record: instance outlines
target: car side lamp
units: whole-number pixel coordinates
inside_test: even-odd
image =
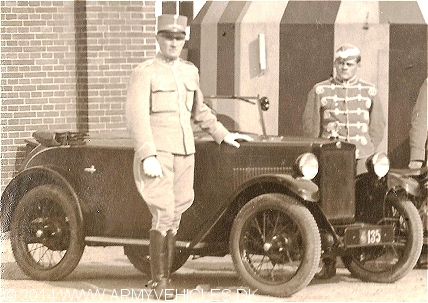
[[[390,161],[386,154],[382,152],[378,152],[369,157],[366,162],[366,167],[368,171],[368,172],[373,173],[377,175],[379,179],[383,177],[388,173],[390,166]]]
[[[319,164],[317,158],[314,154],[310,153],[304,153],[299,156],[296,160],[293,168],[295,175],[303,179],[310,180],[312,180],[317,175],[319,168]]]

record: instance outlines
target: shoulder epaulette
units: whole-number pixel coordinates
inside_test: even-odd
[[[142,69],[153,64],[154,62],[154,60],[153,59],[149,59],[137,65],[136,69]]]
[[[359,82],[367,86],[375,87],[375,85],[371,83],[361,79],[359,79]]]
[[[328,80],[324,80],[315,84],[314,86],[320,86],[331,85],[332,82],[331,79],[326,79]]]
[[[188,61],[181,58],[179,58],[181,62],[192,66],[196,66],[190,61]]]

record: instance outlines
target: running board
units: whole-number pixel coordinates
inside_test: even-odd
[[[132,245],[149,246],[150,242],[148,239],[143,239],[121,238],[103,237],[95,236],[87,236],[84,241],[91,245],[98,245],[102,244],[122,246],[123,245]],[[181,241],[176,241],[176,246],[183,248],[189,248],[191,242]],[[206,246],[205,243],[198,243],[192,248],[197,249],[202,248]]]

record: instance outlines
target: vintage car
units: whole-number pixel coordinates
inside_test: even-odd
[[[230,254],[237,272],[244,283],[261,294],[276,296],[290,296],[308,285],[319,270],[321,259],[340,257],[348,270],[355,276],[365,281],[382,282],[394,282],[406,275],[416,265],[422,246],[422,224],[417,210],[410,200],[402,199],[387,189],[388,157],[378,152],[367,161],[368,173],[355,175],[355,145],[335,140],[275,136],[252,134],[253,142],[242,142],[240,148],[215,143],[209,135],[197,131],[196,136],[195,199],[193,205],[184,213],[177,237],[177,246],[173,270],[179,269],[191,255],[202,256],[223,256]],[[6,187],[1,198],[1,219],[3,232],[9,231],[13,252],[18,265],[29,277],[39,280],[59,280],[70,274],[79,262],[85,246],[122,246],[131,263],[142,272],[150,274],[148,251],[151,216],[135,185],[133,178],[133,145],[126,134],[85,134],[77,132],[36,132],[28,142],[28,152],[19,172]]]

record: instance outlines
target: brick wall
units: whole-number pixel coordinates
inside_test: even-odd
[[[88,73],[89,123],[91,130],[105,130],[121,128],[125,128],[124,103],[126,92],[126,85],[131,69],[146,57],[151,57],[155,55],[155,18],[154,5],[144,5],[144,2],[130,1],[111,1],[97,2],[87,1],[87,8]]]
[[[35,130],[76,130],[93,131],[125,129],[124,107],[128,75],[134,66],[155,53],[155,1],[1,1],[1,125],[1,185],[2,191],[15,174],[24,155],[25,139],[30,137]]]

